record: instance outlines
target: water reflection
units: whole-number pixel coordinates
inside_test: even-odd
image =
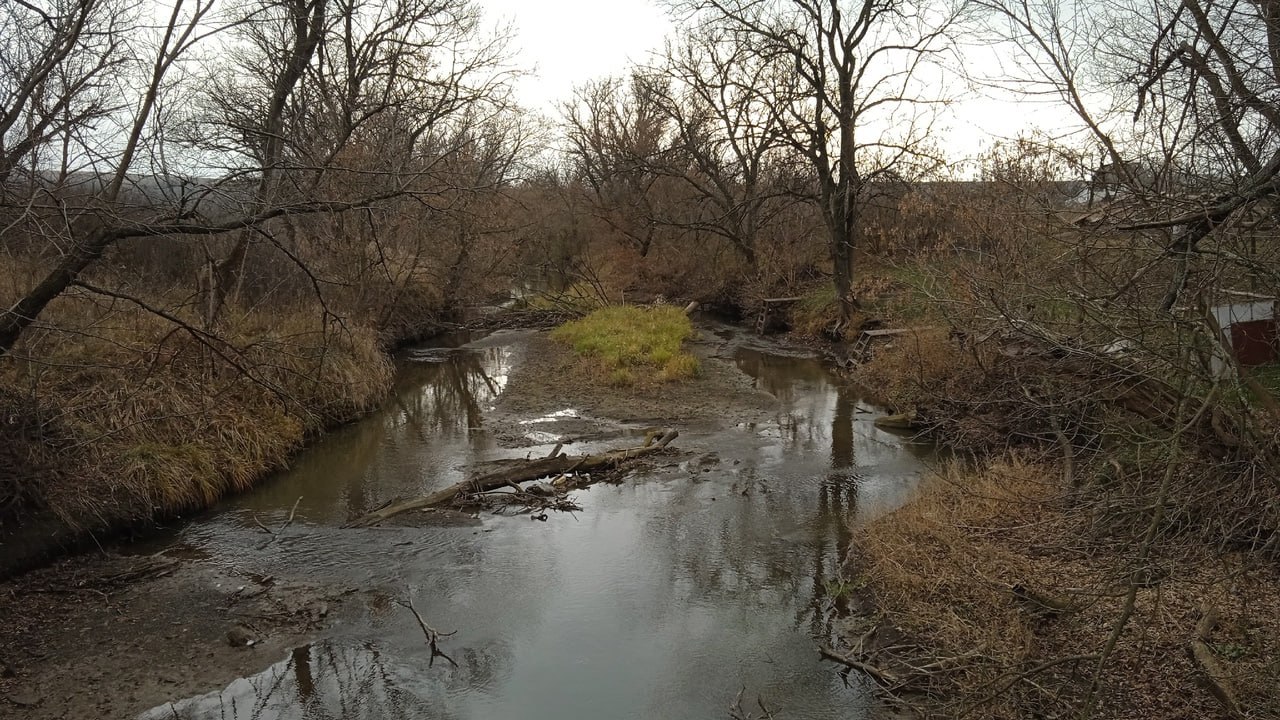
[[[369,511],[390,497],[414,495],[460,479],[466,464],[477,454],[493,450],[495,444],[484,428],[484,412],[490,409],[507,384],[510,371],[518,359],[519,345],[496,344],[405,352],[391,399],[384,407],[359,422],[335,431],[300,456],[289,470],[251,494],[235,498],[231,505],[248,511],[236,515],[245,528],[255,528],[254,513],[273,527],[283,523],[299,496],[298,522],[339,523]],[[502,334],[492,338],[502,343]]]
[[[484,416],[523,357],[522,338],[496,336],[474,346],[410,354],[393,403],[381,412],[318,445],[277,482],[237,502],[215,521],[192,526],[186,541],[237,565],[283,575],[303,567],[311,580],[364,587],[356,617],[317,642],[222,690],[151,711],[147,718],[242,718],[419,717],[477,720],[589,718],[719,718],[742,686],[764,697],[782,718],[862,718],[870,697],[846,684],[816,656],[813,639],[832,633],[831,589],[851,545],[850,517],[882,512],[907,496],[926,452],[872,426],[873,411],[853,390],[834,380],[817,361],[741,348],[733,362],[779,402],[773,414],[742,426],[692,430],[681,435],[682,462],[658,466],[622,485],[599,485],[579,496],[586,512],[545,523],[487,518],[483,526],[339,530],[342,519],[388,497],[427,490],[461,479],[468,465],[502,452],[484,429]],[[246,540],[252,514],[284,514],[300,494],[308,530],[259,550]],[[434,627],[459,631],[445,645],[461,667],[427,666],[428,655],[413,618],[388,600],[408,592]],[[577,413],[570,408],[545,408],[522,424],[535,433]]]
[[[835,380],[822,364],[812,359],[783,356],[741,347],[734,357],[739,368],[755,379],[756,387],[776,396],[781,406],[774,422],[788,445],[765,463],[767,473],[784,481],[787,493],[776,493],[763,504],[768,517],[810,518],[803,525],[812,532],[793,546],[807,551],[809,572],[803,577],[807,587],[796,592],[809,600],[797,608],[796,623],[817,637],[829,637],[833,631],[834,615],[829,610],[836,599],[829,597],[841,577],[840,566],[848,558],[852,541],[851,520],[856,517],[871,518],[902,504],[913,490],[921,461],[932,456],[932,448],[908,443],[876,427],[872,421],[877,411],[862,401],[855,387]],[[772,556],[764,551],[757,559],[767,559]],[[783,557],[782,566],[794,561]],[[794,573],[794,566],[783,571]]]
[[[295,648],[286,657],[255,676],[238,679],[222,690],[160,706],[140,715],[138,720],[174,720],[215,717],[225,720],[329,720],[424,718],[447,720],[457,717],[442,700],[443,688],[450,679],[448,674],[422,663],[405,663],[403,658],[385,655],[372,645],[349,645],[333,642],[323,642]],[[474,663],[472,667],[484,667],[484,663]]]
[[[489,409],[505,387],[511,367],[512,350],[507,347],[487,347],[452,351],[440,359],[412,362],[402,374],[395,393],[395,406],[400,412],[389,413],[387,430],[396,430],[402,424],[411,428],[420,440],[426,440],[437,434],[467,434],[482,427],[484,410]]]

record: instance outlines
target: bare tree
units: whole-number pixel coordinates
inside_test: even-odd
[[[106,87],[108,74],[121,68],[127,59],[124,37],[130,15],[120,3],[97,0],[79,0],[72,2],[41,4],[17,2],[0,6],[0,35],[6,40],[0,48],[0,66],[5,70],[0,79],[0,186],[7,184],[13,172],[23,163],[32,169],[49,165],[39,152],[57,139],[110,113],[115,108]]]
[[[1167,266],[1171,272],[1160,306],[1167,312],[1183,297],[1190,266],[1207,238],[1234,227],[1257,207],[1273,205],[1280,168],[1280,113],[1270,100],[1280,76],[1275,9],[1265,2],[1233,3],[1210,1],[1134,3],[1120,1],[1067,11],[1056,3],[1027,0],[982,2],[993,14],[995,31],[1023,54],[1025,74],[1012,79],[1016,85],[1059,97],[1103,150],[1104,172],[1125,188],[1125,203],[1131,207],[1124,229],[1145,236],[1158,250],[1158,258],[1143,273]],[[1217,256],[1227,263],[1251,263],[1245,255],[1231,252]]]
[[[56,214],[70,218],[64,228],[66,249],[61,259],[43,279],[0,317],[0,354],[8,353],[21,335],[35,320],[48,304],[74,282],[83,271],[99,259],[110,245],[124,237],[153,234],[155,229],[139,227],[134,220],[111,215],[144,141],[166,76],[177,62],[187,54],[200,37],[198,29],[212,6],[207,0],[195,0],[188,8],[182,0],[175,0],[172,11],[152,49],[152,59],[143,90],[129,118],[128,129],[118,153],[112,158],[109,177],[88,206],[78,209],[64,209]],[[47,35],[46,42],[56,47],[64,46],[86,31],[82,24],[74,24]],[[15,98],[17,113],[39,117],[40,95],[20,92]],[[35,57],[45,58],[49,53],[40,52]],[[35,152],[33,144],[27,152]]]
[[[135,238],[236,238],[206,276],[205,320],[211,323],[241,275],[251,240],[266,237],[319,286],[319,280],[294,250],[275,240],[275,227],[296,231],[289,218],[369,209],[406,196],[425,202],[448,194],[444,189],[480,189],[442,185],[436,171],[452,153],[469,153],[491,124],[505,122],[511,111],[502,34],[482,35],[476,8],[463,0],[382,3],[348,0],[264,0],[247,4],[230,17],[214,18],[211,0],[174,0],[169,21],[148,47],[146,33],[131,37],[128,47],[147,51],[145,92],[111,117],[129,130],[120,138],[88,138],[84,123],[65,131],[77,143],[62,165],[87,157],[94,188],[89,198],[32,194],[14,198],[8,208],[27,208],[5,234],[39,237],[62,250],[61,260],[0,316],[0,353],[7,353],[47,306],[120,241]],[[243,74],[194,72],[197,46],[217,49],[212,61],[248,61]],[[44,95],[17,93],[18,113],[36,118],[43,109]],[[123,202],[125,186],[160,188],[132,205]],[[56,49],[73,29],[47,34],[45,41]],[[119,36],[124,30],[108,24],[94,26],[89,38],[109,30]],[[206,78],[203,100],[181,103],[201,96],[192,85]],[[35,163],[32,149],[22,161]],[[32,52],[34,67],[44,55]]]
[[[286,140],[284,123],[286,107],[316,54],[328,27],[329,0],[278,0],[263,7],[250,7],[250,14],[240,26],[263,52],[257,59],[263,63],[253,68],[241,67],[263,75],[267,101],[260,117],[241,120],[237,129],[243,134],[258,169],[257,184],[250,204],[251,212],[260,212],[271,205],[285,153]],[[228,290],[235,283],[245,259],[253,228],[247,227],[241,230],[233,247],[226,257],[210,266],[206,282],[206,326],[213,324],[225,301]],[[241,118],[255,106],[243,107],[223,106],[234,117]],[[225,102],[231,98],[219,95],[214,102]]]
[[[848,322],[858,306],[852,292],[853,267],[860,229],[860,213],[868,186],[892,171],[903,175],[911,161],[927,160],[922,111],[939,99],[920,83],[923,66],[946,49],[956,10],[950,7],[885,0],[862,0],[851,5],[825,0],[692,0],[674,5],[693,20],[694,28],[740,36],[759,53],[786,63],[798,78],[789,92],[771,99],[784,142],[808,161],[817,182],[816,197],[826,228],[842,324]]]
[[[750,267],[755,268],[758,236],[791,197],[792,188],[779,181],[778,165],[786,162],[780,116],[773,112],[773,99],[793,94],[786,88],[793,78],[789,68],[748,44],[744,36],[719,30],[718,34],[690,34],[678,44],[669,46],[661,63],[638,77],[671,131],[667,147],[648,161],[654,173],[675,178],[690,191],[700,207],[695,211],[664,220],[668,223],[709,232],[728,241]]]
[[[591,190],[597,215],[622,235],[641,257],[647,256],[654,243],[664,200],[661,187],[662,174],[654,171],[657,159],[666,150],[669,131],[666,118],[656,105],[652,84],[638,71],[629,78],[609,78],[589,83],[575,90],[573,99],[562,106],[561,112],[576,176]]]

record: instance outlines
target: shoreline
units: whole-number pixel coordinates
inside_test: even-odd
[[[928,348],[913,366],[912,351],[859,370],[909,399],[902,411],[919,410],[930,419],[920,432],[960,453],[929,474],[915,497],[895,511],[856,530],[844,569],[855,599],[841,643],[828,657],[867,673],[887,701],[911,709],[913,717],[954,717],[961,714],[1010,719],[1034,715],[1114,717],[1280,717],[1280,691],[1269,681],[1280,666],[1280,572],[1266,553],[1216,540],[1179,517],[1201,461],[1191,450],[1166,499],[1154,499],[1139,470],[1122,474],[1123,449],[1065,451],[1060,438],[1018,438],[1010,432],[1012,403],[992,409],[977,382],[954,383],[967,369],[929,364],[928,357],[946,358],[948,353]],[[915,388],[903,369],[923,367],[928,381]]]
[[[378,402],[329,423],[306,435],[252,478],[244,488],[228,485],[209,502],[198,506],[156,508],[148,514],[135,507],[141,517],[120,513],[104,522],[82,527],[73,526],[63,521],[47,508],[0,519],[0,581],[11,579],[47,566],[60,560],[121,539],[134,540],[144,539],[164,529],[165,523],[180,522],[207,511],[226,498],[242,492],[249,492],[288,466],[298,455],[330,433],[359,421],[377,409],[394,385],[394,372]],[[478,332],[508,327],[537,328],[559,321],[555,313],[508,312],[478,317],[468,322],[451,322],[435,319],[382,345],[381,351],[387,362],[393,362],[398,352],[454,332]]]
[[[60,560],[121,539],[139,540],[163,530],[166,523],[180,522],[208,511],[224,499],[243,492],[249,492],[289,465],[300,454],[330,433],[356,422],[376,411],[394,385],[394,372],[378,403],[323,426],[309,434],[258,474],[243,489],[229,485],[210,502],[199,506],[159,508],[141,518],[120,513],[106,522],[84,527],[76,527],[64,522],[48,509],[37,510],[24,516],[0,519],[0,581],[11,579],[42,568]],[[489,332],[501,329],[539,330],[552,327],[565,319],[565,314],[557,311],[509,311],[481,314],[469,320],[453,322],[434,319],[429,323],[382,345],[381,352],[390,363],[403,350],[455,332]]]
[[[268,658],[284,657],[318,639],[322,645],[334,632],[367,641],[371,632],[362,625],[408,582],[402,571],[379,564],[389,551],[402,562],[451,574],[453,564],[416,561],[420,548],[398,548],[438,522],[434,514],[372,532],[338,530],[354,501],[364,508],[403,493],[393,484],[360,499],[326,493],[311,483],[332,481],[336,487],[350,488],[335,455],[369,458],[347,448],[365,446],[366,437],[322,451],[275,487],[264,487],[266,505],[242,505],[239,518],[229,515],[192,529],[191,546],[155,555],[155,547],[108,547],[109,555],[82,554],[8,582],[3,594],[13,611],[0,656],[15,667],[14,677],[0,680],[0,697],[32,705],[31,717],[55,717],[66,708],[96,708],[99,716],[115,716],[176,698],[192,698],[261,672]],[[640,406],[628,403],[622,391],[607,392],[581,420],[617,430],[617,442],[606,436],[580,438],[583,443],[632,446],[644,423],[667,406],[672,413],[697,419],[673,453],[657,461],[652,471],[664,473],[658,481],[634,486],[659,513],[669,508],[668,488],[680,488],[694,518],[710,510],[735,517],[782,557],[793,558],[790,542],[780,547],[753,521],[751,507],[767,508],[789,496],[798,501],[796,522],[781,525],[795,532],[810,522],[816,488],[806,483],[774,484],[747,472],[733,482],[735,452],[754,453],[760,440],[725,416],[725,409],[779,423],[778,396],[760,391],[735,356],[739,339],[756,352],[752,337],[731,338],[714,328],[702,332],[696,350],[713,370],[699,378],[672,384],[666,395]],[[580,387],[572,398],[556,390],[563,378],[552,373],[568,357],[540,351],[546,334],[517,332],[475,341],[481,356],[494,344],[533,342],[535,358],[521,349],[512,363],[525,369],[503,378],[511,407],[484,407],[484,429],[494,439],[527,419],[538,419],[586,396]],[[465,545],[485,542],[482,538],[540,533],[543,526],[518,518],[447,531]],[[299,492],[333,506],[290,526],[284,519]],[[527,454],[503,440],[478,450],[446,432],[445,444],[480,457]],[[794,439],[777,436],[768,442],[793,452],[819,472],[826,466],[825,454],[814,455]],[[229,629],[246,618],[259,643],[251,650],[229,644]],[[823,372],[807,354],[787,381],[804,388],[810,373]],[[788,642],[799,660],[808,663],[813,645],[801,633]],[[437,607],[427,616],[447,630],[466,627]],[[256,515],[283,535],[276,545],[249,522]],[[821,532],[845,538],[839,513],[832,512]],[[836,545],[826,545],[823,564],[835,571],[841,557]],[[99,627],[79,655],[72,648],[84,635],[80,627]],[[85,673],[107,656],[116,658],[109,673]],[[556,427],[576,438],[586,427],[567,420]],[[594,524],[565,516],[559,528],[591,528]],[[435,455],[441,466],[461,470],[454,455]],[[601,488],[599,501],[603,511],[617,491]],[[721,525],[692,523],[715,538]],[[317,552],[316,562],[300,562],[295,552]],[[381,569],[370,583],[364,562]],[[367,552],[368,559],[346,569],[345,563]],[[751,454],[743,462],[778,462]],[[454,374],[431,371],[447,385]],[[468,426],[466,411],[448,410]],[[380,420],[372,421],[373,433],[387,431]],[[791,638],[789,611],[780,622]],[[820,411],[821,423],[833,422],[827,408]],[[813,658],[814,669],[823,679],[827,671]],[[341,533],[343,542],[330,543],[328,533]],[[833,381],[816,392],[837,393]],[[795,577],[803,577],[811,565],[804,561]],[[750,492],[739,493],[738,481],[750,483]],[[406,437],[418,437],[415,430],[400,428]],[[464,473],[485,467],[470,463]],[[673,542],[687,530],[673,530]],[[277,619],[256,623],[256,615]],[[676,557],[672,567],[687,567]],[[701,475],[718,473],[710,482]]]

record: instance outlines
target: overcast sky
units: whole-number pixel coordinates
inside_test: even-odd
[[[662,48],[664,39],[674,28],[655,3],[641,0],[480,0],[491,21],[511,21],[516,31],[516,48],[521,65],[537,69],[537,76],[523,79],[520,89],[521,98],[529,107],[549,112],[555,103],[568,97],[573,87],[593,78],[624,72],[631,61],[645,62],[651,53]]]
[[[656,3],[646,0],[479,0],[491,22],[511,22],[515,31],[518,62],[524,67],[536,69],[536,75],[522,79],[518,93],[527,107],[554,117],[556,103],[568,98],[574,86],[598,77],[625,72],[631,61],[645,62],[652,52],[662,50],[664,39],[674,27]],[[1069,122],[1059,110],[1009,98],[998,102],[966,91],[957,86],[951,92],[958,100],[941,119],[934,139],[954,157],[976,155],[998,139],[1016,136],[1020,131],[1036,125],[1056,134]],[[995,63],[991,58],[968,57],[965,63]]]

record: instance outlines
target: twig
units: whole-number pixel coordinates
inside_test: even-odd
[[[1234,719],[1244,716],[1228,674],[1217,661],[1209,644],[1211,634],[1218,623],[1218,614],[1216,609],[1210,605],[1206,604],[1200,608],[1201,618],[1196,626],[1194,635],[1187,647],[1188,654],[1204,674],[1211,693]]]
[[[1096,661],[1100,656],[1096,654],[1083,654],[1062,657],[1047,661],[1025,671],[1005,675],[1006,680],[1002,681],[998,678],[983,686],[985,687],[995,683],[1001,683],[996,689],[979,700],[967,706],[957,717],[962,717],[1000,696],[1019,682],[1028,681],[1032,677],[1040,673],[1063,664]]]
[[[272,536],[258,548],[260,550],[266,548],[270,543],[278,538],[292,523],[295,517],[297,508],[303,496],[299,496],[293,505],[286,521],[278,531],[274,531],[260,522],[255,514],[252,518],[257,525]]]
[[[395,601],[411,611],[423,632],[431,654],[429,661],[429,667],[433,666],[436,657],[441,657],[450,662],[456,669],[457,663],[450,656],[440,649],[438,644],[439,638],[451,636],[457,632],[440,633],[427,625],[412,603],[412,599],[408,597],[407,601]]]
[[[736,695],[734,701],[729,707],[729,715],[732,720],[755,720],[755,716],[750,712],[745,710],[742,706],[742,698],[747,687],[743,686]],[[765,704],[762,696],[757,695],[757,705],[763,714],[760,716],[760,720],[773,720],[774,716],[773,711],[768,708]]]
[[[823,657],[839,662],[868,675],[886,688],[895,688],[901,684],[899,679],[892,673],[864,662],[842,655],[827,645],[819,645],[819,651]]]

